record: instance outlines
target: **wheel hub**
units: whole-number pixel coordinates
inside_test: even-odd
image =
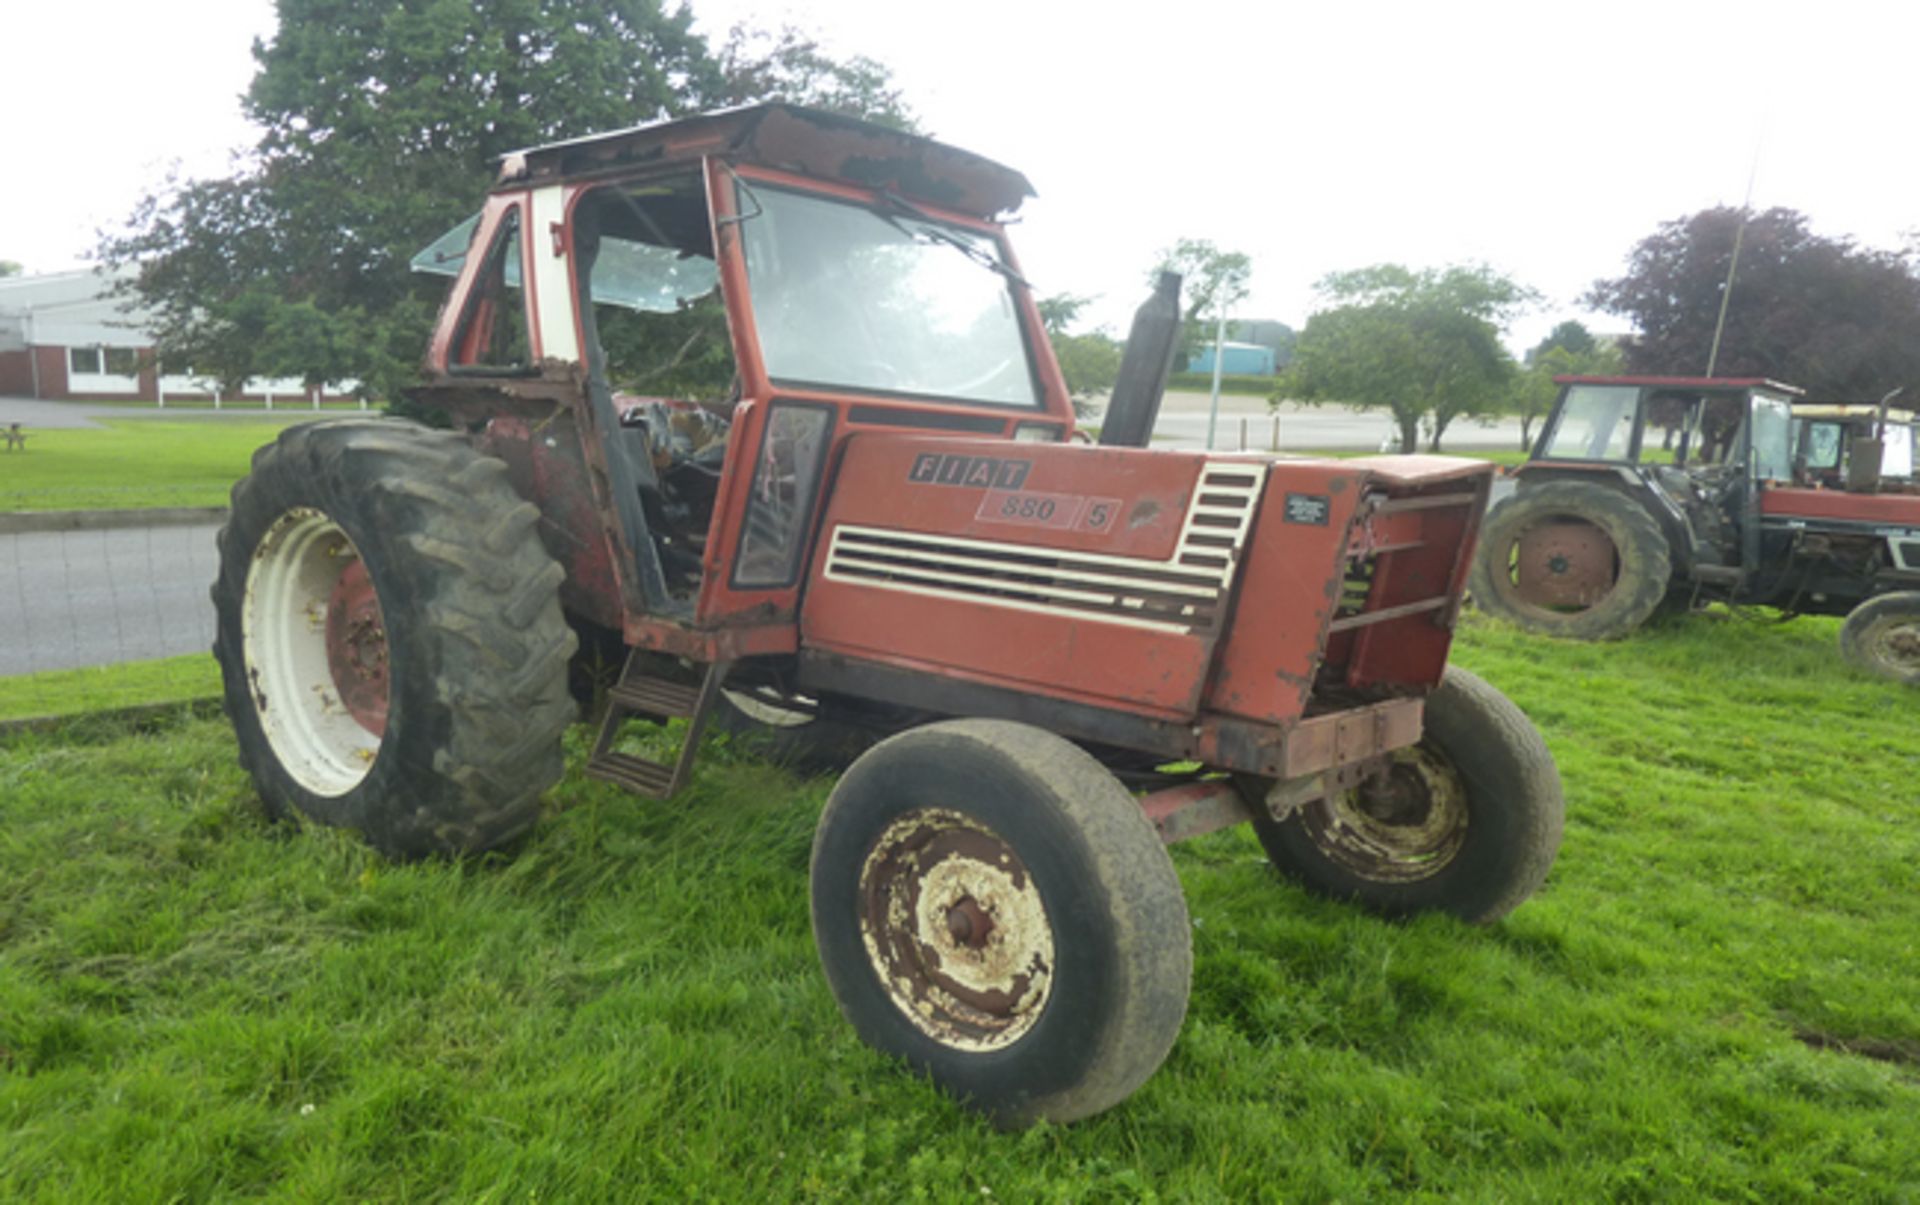
[[[1583,610],[1602,600],[1612,589],[1617,579],[1618,559],[1614,544],[1604,530],[1585,520],[1568,518],[1534,525],[1521,536],[1516,545],[1515,582],[1519,598],[1535,606],[1564,610]]]
[[[860,886],[860,926],[871,967],[896,1007],[919,1031],[944,1045],[973,1052],[1000,1049],[1018,1040],[1036,1024],[1048,999],[1054,963],[1053,932],[1036,884],[1013,848],[993,830],[959,813],[940,809],[915,809],[896,820],[879,836],[863,864]]]
[[[364,562],[356,556],[345,566],[328,597],[326,633],[329,667],[335,688],[352,716],[364,729],[377,736],[384,734],[387,719],[389,670],[385,627],[378,600]]]

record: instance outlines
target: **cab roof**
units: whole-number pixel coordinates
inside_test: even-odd
[[[971,152],[868,121],[782,102],[769,102],[648,124],[512,152],[502,156],[497,187],[515,187],[598,176],[638,167],[696,162],[711,156],[861,187],[888,191],[984,219],[1010,214],[1035,192],[1023,174]]]
[[[1803,396],[1805,391],[1799,387],[1759,377],[1742,377],[1726,378],[1648,375],[1558,375],[1553,378],[1556,384],[1589,384],[1684,389],[1704,391],[1760,389],[1792,396]]]

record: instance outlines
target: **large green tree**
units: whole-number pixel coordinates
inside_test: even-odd
[[[1387,264],[1326,276],[1315,286],[1328,305],[1310,316],[1276,397],[1388,411],[1399,432],[1401,452],[1416,452],[1421,425],[1430,429],[1430,449],[1436,451],[1449,424],[1463,416],[1496,413],[1505,402],[1514,366],[1499,337],[1502,326],[1534,297],[1530,290],[1485,267],[1458,266],[1428,271]]]
[[[856,109],[902,125],[909,120],[883,69],[865,60],[836,63],[791,29],[766,37],[739,29],[719,52],[694,31],[689,8],[656,0],[278,0],[278,31],[253,49],[259,67],[242,107],[261,132],[260,141],[227,178],[170,183],[143,201],[122,233],[108,239],[101,254],[109,263],[138,265],[135,293],[157,315],[162,356],[231,382],[258,373],[297,373],[316,381],[357,377],[385,397],[412,380],[443,282],[421,280],[408,273],[410,255],[474,210],[488,185],[496,158],[508,150],[770,96]]]
[[[1073,294],[1058,294],[1038,299],[1036,305],[1076,411],[1085,415],[1090,409],[1090,398],[1111,389],[1116,382],[1123,351],[1122,346],[1101,330],[1076,334],[1069,331],[1091,299]]]
[[[1838,400],[1875,398],[1898,384],[1920,391],[1920,284],[1907,257],[1813,234],[1804,215],[1780,207],[1744,217],[1741,210],[1722,206],[1668,222],[1634,247],[1622,276],[1597,282],[1586,299],[1594,307],[1632,319],[1639,332],[1623,346],[1627,368],[1632,372],[1697,375],[1706,370],[1737,239],[1741,248],[1714,372],[1720,375],[1773,377],[1806,388],[1812,397]]]
[[[1179,362],[1182,366],[1199,348],[1212,342],[1218,317],[1231,314],[1232,307],[1248,295],[1252,261],[1246,253],[1222,249],[1210,240],[1183,238],[1161,252],[1148,276],[1149,288],[1155,284],[1161,271],[1173,271],[1182,275],[1183,321]]]

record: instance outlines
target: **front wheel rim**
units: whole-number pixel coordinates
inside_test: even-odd
[[[1001,1049],[1023,1038],[1037,1024],[1050,997],[1055,964],[1053,928],[1036,883],[1013,847],[989,827],[953,811],[923,807],[901,815],[879,835],[864,861],[858,886],[860,932],[872,971],[892,1004],[919,1032],[946,1047],[976,1053]]]
[[[295,507],[278,517],[256,545],[248,572],[241,617],[249,704],[280,766],[300,787],[319,797],[338,797],[359,785],[370,771],[382,744],[390,699],[385,624],[374,589],[356,546],[340,526],[315,508]]]
[[[1470,818],[1466,785],[1450,762],[1432,748],[1417,746],[1399,752],[1384,773],[1303,812],[1302,818],[1316,845],[1334,862],[1358,876],[1371,881],[1409,883],[1432,878],[1452,864],[1466,838]]]
[[[1920,613],[1909,616],[1892,616],[1876,621],[1863,633],[1860,646],[1867,660],[1896,674],[1920,677]]]

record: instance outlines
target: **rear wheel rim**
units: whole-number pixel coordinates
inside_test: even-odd
[[[1518,601],[1539,610],[1558,613],[1578,613],[1598,605],[1614,590],[1619,577],[1619,556],[1614,541],[1603,527],[1576,516],[1555,514],[1527,527],[1513,542],[1507,583]]]
[[[341,527],[317,509],[296,506],[276,519],[256,546],[246,580],[242,624],[249,701],[280,766],[300,787],[323,798],[344,795],[366,778],[381,747],[390,701],[385,625],[376,594],[356,546]]]
[[[1055,961],[1053,928],[1036,884],[1014,849],[990,828],[956,812],[923,807],[903,814],[882,832],[864,860],[859,883],[860,931],[872,970],[895,1008],[921,1033],[947,1047],[969,1052],[995,1051],[1018,1041],[1039,1021],[1050,995]]]

